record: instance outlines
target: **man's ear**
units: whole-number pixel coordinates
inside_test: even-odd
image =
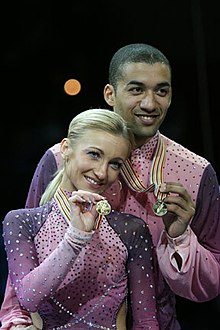
[[[172,89],[171,87],[170,94],[169,106],[169,108],[171,103],[172,97]]]
[[[106,102],[109,106],[113,107],[115,103],[115,95],[113,86],[109,84],[106,84],[104,88],[103,95],[104,93],[104,98]]]

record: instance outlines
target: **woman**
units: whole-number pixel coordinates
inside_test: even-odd
[[[70,124],[67,137],[61,141],[61,152],[64,165],[51,182],[42,197],[40,207],[36,208],[13,210],[6,215],[3,223],[4,239],[8,261],[10,278],[22,308],[31,313],[40,312],[43,329],[115,329],[126,330],[126,317],[132,320],[129,329],[159,329],[156,317],[156,310],[151,237],[147,228],[142,220],[128,214],[112,211],[102,193],[116,181],[122,164],[127,158],[133,146],[133,138],[123,119],[114,112],[102,109],[91,109],[78,114]]]

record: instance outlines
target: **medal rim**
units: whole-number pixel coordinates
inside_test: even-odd
[[[111,207],[108,201],[106,200],[101,200],[97,202],[96,207],[96,211],[101,215],[106,215],[110,214],[111,210]],[[102,205],[101,204],[102,204],[104,205],[105,203],[107,208],[108,206],[108,210],[104,212],[99,211],[98,207],[100,206],[101,209]]]
[[[158,216],[164,216],[167,212],[167,208],[166,203],[161,200],[157,200],[153,205],[152,209],[153,209],[154,214]],[[163,204],[163,210],[159,213],[158,211],[157,213],[156,206],[158,203],[161,204]]]

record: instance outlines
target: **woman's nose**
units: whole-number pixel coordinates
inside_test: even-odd
[[[99,178],[98,179],[102,180],[106,178],[107,176],[107,165],[103,163],[98,165],[97,165],[95,169],[94,170],[95,175]]]

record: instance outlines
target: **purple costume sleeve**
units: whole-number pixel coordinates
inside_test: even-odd
[[[54,154],[51,149],[48,149],[43,156],[39,162],[36,169],[33,177],[31,183],[28,194],[25,207],[29,208],[33,207],[37,207],[39,205],[40,199],[48,184],[52,179],[54,175],[57,170],[57,163]]]
[[[153,330],[157,324],[156,315],[156,304],[154,279],[154,275],[152,267],[152,248],[150,235],[143,230],[137,238],[137,242],[132,245],[136,247],[128,254],[130,254],[127,266],[128,274],[129,274],[128,283],[129,290],[131,302],[133,323],[132,324],[132,329],[146,329],[151,326]]]
[[[204,173],[200,185],[196,205],[196,213],[194,219],[192,220],[191,227],[197,236],[199,242],[202,246],[210,251],[214,256],[220,265],[220,214],[220,195],[219,186],[216,174],[212,166],[210,164],[206,169]]]
[[[216,174],[210,164],[204,171],[199,188],[196,205],[196,213],[187,231],[181,236],[175,239],[168,238],[165,232],[161,235],[161,240],[157,247],[158,257],[160,268],[168,284],[175,293],[185,298],[200,302],[209,300],[219,295],[220,291],[220,225],[220,198],[219,187]],[[172,261],[175,250],[182,257],[182,265],[180,270],[174,266]]]
[[[109,223],[119,235],[124,244],[127,246],[128,252],[128,258],[127,262],[129,301],[132,310],[127,314],[132,316],[130,321],[129,319],[129,325],[131,322],[133,330],[142,329],[159,329],[158,322],[156,318],[155,280],[155,276],[153,266],[153,245],[151,236],[148,228],[145,222],[141,219],[129,214],[114,212],[118,215],[111,218],[109,215],[108,219]]]
[[[3,228],[6,250],[8,258],[9,268],[14,270],[9,273],[19,301],[24,308],[31,312],[36,312],[42,301],[52,296],[70,269],[75,259],[82,248],[91,237],[91,234],[85,233],[83,239],[79,239],[77,229],[75,236],[73,227],[69,226],[62,240],[54,251],[40,264],[39,263],[34,240],[36,233],[47,218],[50,204],[46,204],[44,207],[32,209],[16,210],[10,211],[6,216],[3,222]],[[50,273],[47,269],[51,269]]]
[[[60,161],[59,158],[59,144],[55,144],[52,148],[48,149],[42,157],[38,164],[33,177],[30,185],[25,207],[30,208],[39,206],[40,199],[48,184],[51,180],[57,170]],[[2,323],[5,327],[4,329],[9,328],[9,326],[15,322],[15,324],[30,324],[32,320],[28,317],[28,313],[22,309],[18,302],[13,287],[12,289],[10,278],[8,277],[7,285],[6,286],[4,299],[1,307],[0,314],[0,318]]]

